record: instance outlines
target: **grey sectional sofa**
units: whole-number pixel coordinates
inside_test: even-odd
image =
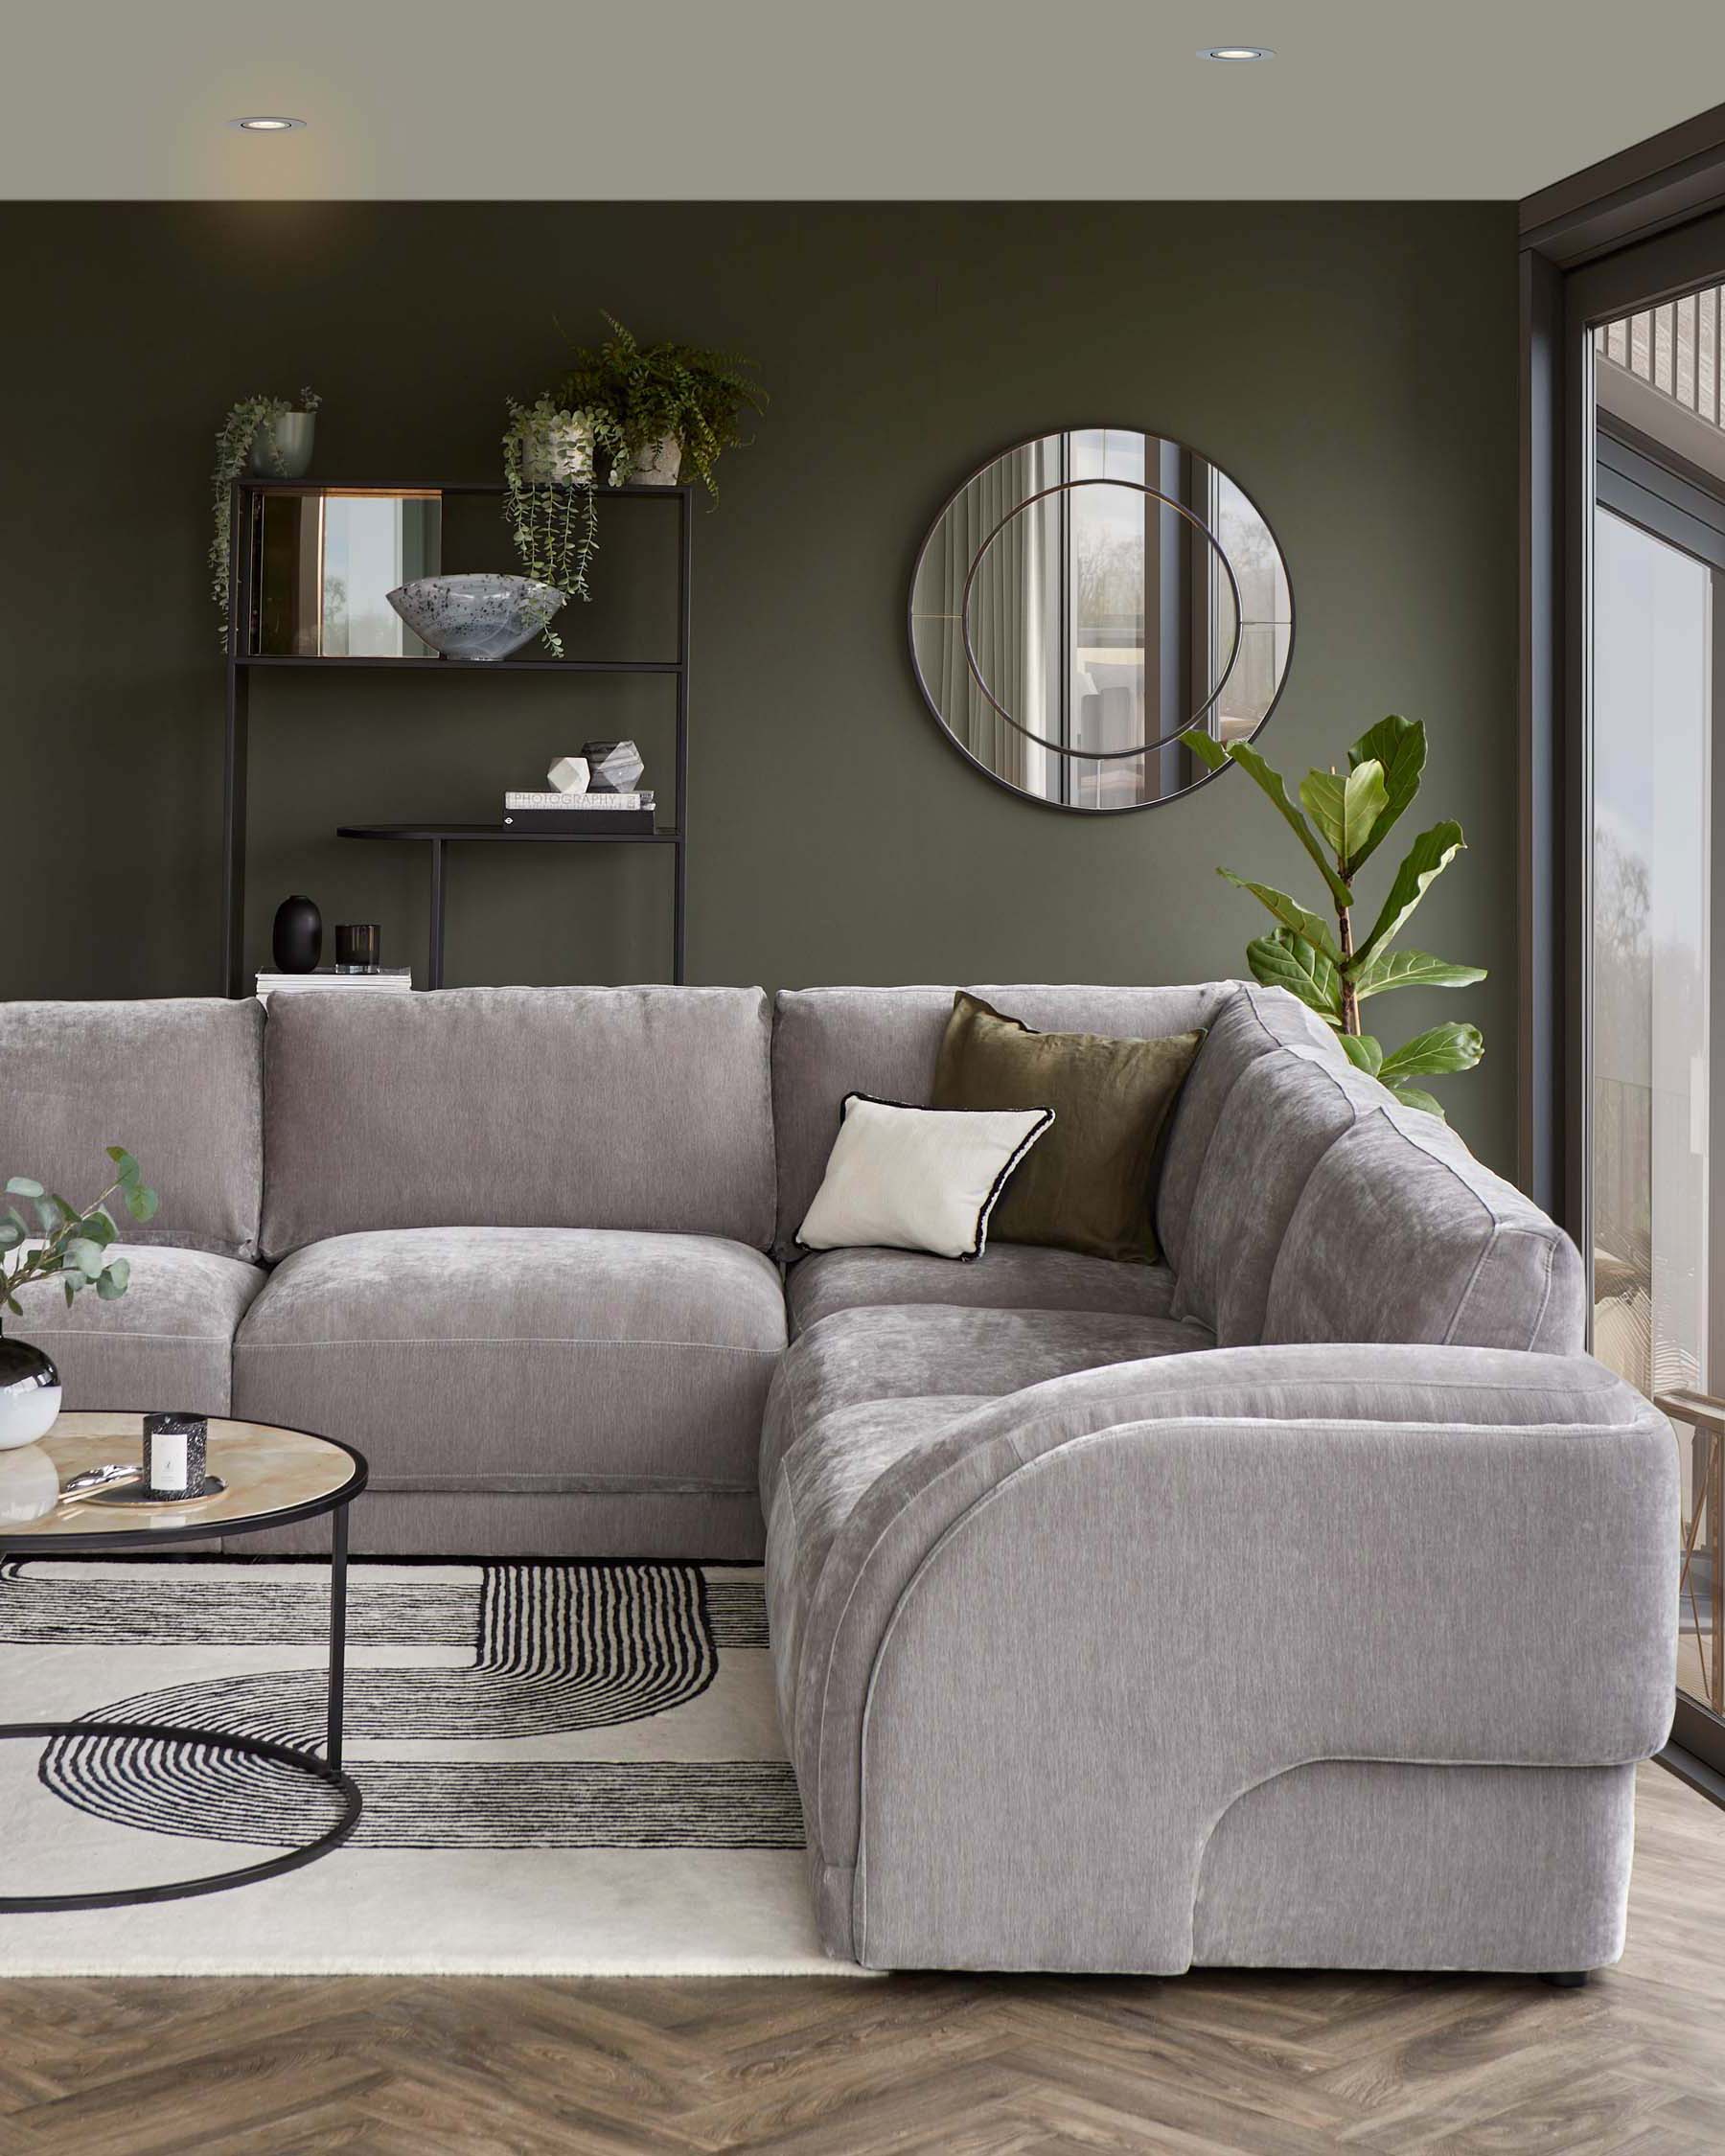
[[[1621,1950],[1634,1768],[1668,1732],[1676,1613],[1676,1467],[1668,1428],[1645,1403],[1583,1353],[1583,1271],[1562,1233],[1435,1121],[1399,1108],[1291,998],[1223,982],[1168,990],[983,986],[978,993],[1033,1025],[1142,1036],[1208,1029],[1169,1132],[1158,1200],[1164,1267],[997,1245],[973,1266],[878,1249],[798,1256],[794,1243],[849,1090],[926,1101],[952,990],[473,990],[371,1002],[181,1003],[0,1006],[7,1165],[81,1189],[106,1140],[131,1144],[165,1200],[123,1302],[34,1306],[22,1330],[57,1356],[74,1405],[195,1408],[311,1427],[359,1444],[375,1473],[353,1527],[360,1550],[765,1556],[781,1713],[804,1804],[819,1925],[832,1950],[874,1965],[1173,1971],[1203,1963],[1587,1970]]]

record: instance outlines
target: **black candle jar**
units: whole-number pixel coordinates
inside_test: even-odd
[[[204,1494],[206,1479],[207,1417],[199,1414],[162,1412],[147,1414],[144,1419],[144,1493],[153,1498],[196,1497]]]

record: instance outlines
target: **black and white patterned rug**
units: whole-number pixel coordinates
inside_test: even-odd
[[[111,1911],[0,1915],[0,1973],[842,1973],[819,1953],[807,1902],[800,1808],[776,1723],[759,1569],[662,1563],[428,1565],[357,1561],[350,1572],[345,1760],[365,1800],[352,1841],[309,1868],[225,1893]],[[310,1747],[321,1743],[326,1702],[327,1569],[313,1562],[8,1563],[0,1568],[0,1698],[4,1719],[165,1723]],[[306,1842],[334,1820],[337,1798],[309,1777],[193,1743],[76,1735],[0,1744],[0,1892],[71,1892],[199,1876]]]

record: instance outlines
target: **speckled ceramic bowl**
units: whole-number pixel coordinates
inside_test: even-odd
[[[486,572],[418,579],[388,593],[388,602],[415,634],[446,657],[472,661],[494,661],[507,657],[540,631],[564,604],[566,595],[549,585],[515,576]]]

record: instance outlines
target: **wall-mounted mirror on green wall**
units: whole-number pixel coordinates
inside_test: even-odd
[[[964,755],[1000,784],[1048,806],[1097,813],[1149,807],[1189,789],[1208,774],[1180,737],[1196,724],[1221,745],[1252,737],[1279,696],[1292,650],[1293,609],[1286,565],[1269,524],[1242,489],[1209,459],[1178,442],[1134,430],[1092,426],[1042,436],[994,456],[946,503],[924,542],[912,579],[909,637],[919,682],[935,716]]]

